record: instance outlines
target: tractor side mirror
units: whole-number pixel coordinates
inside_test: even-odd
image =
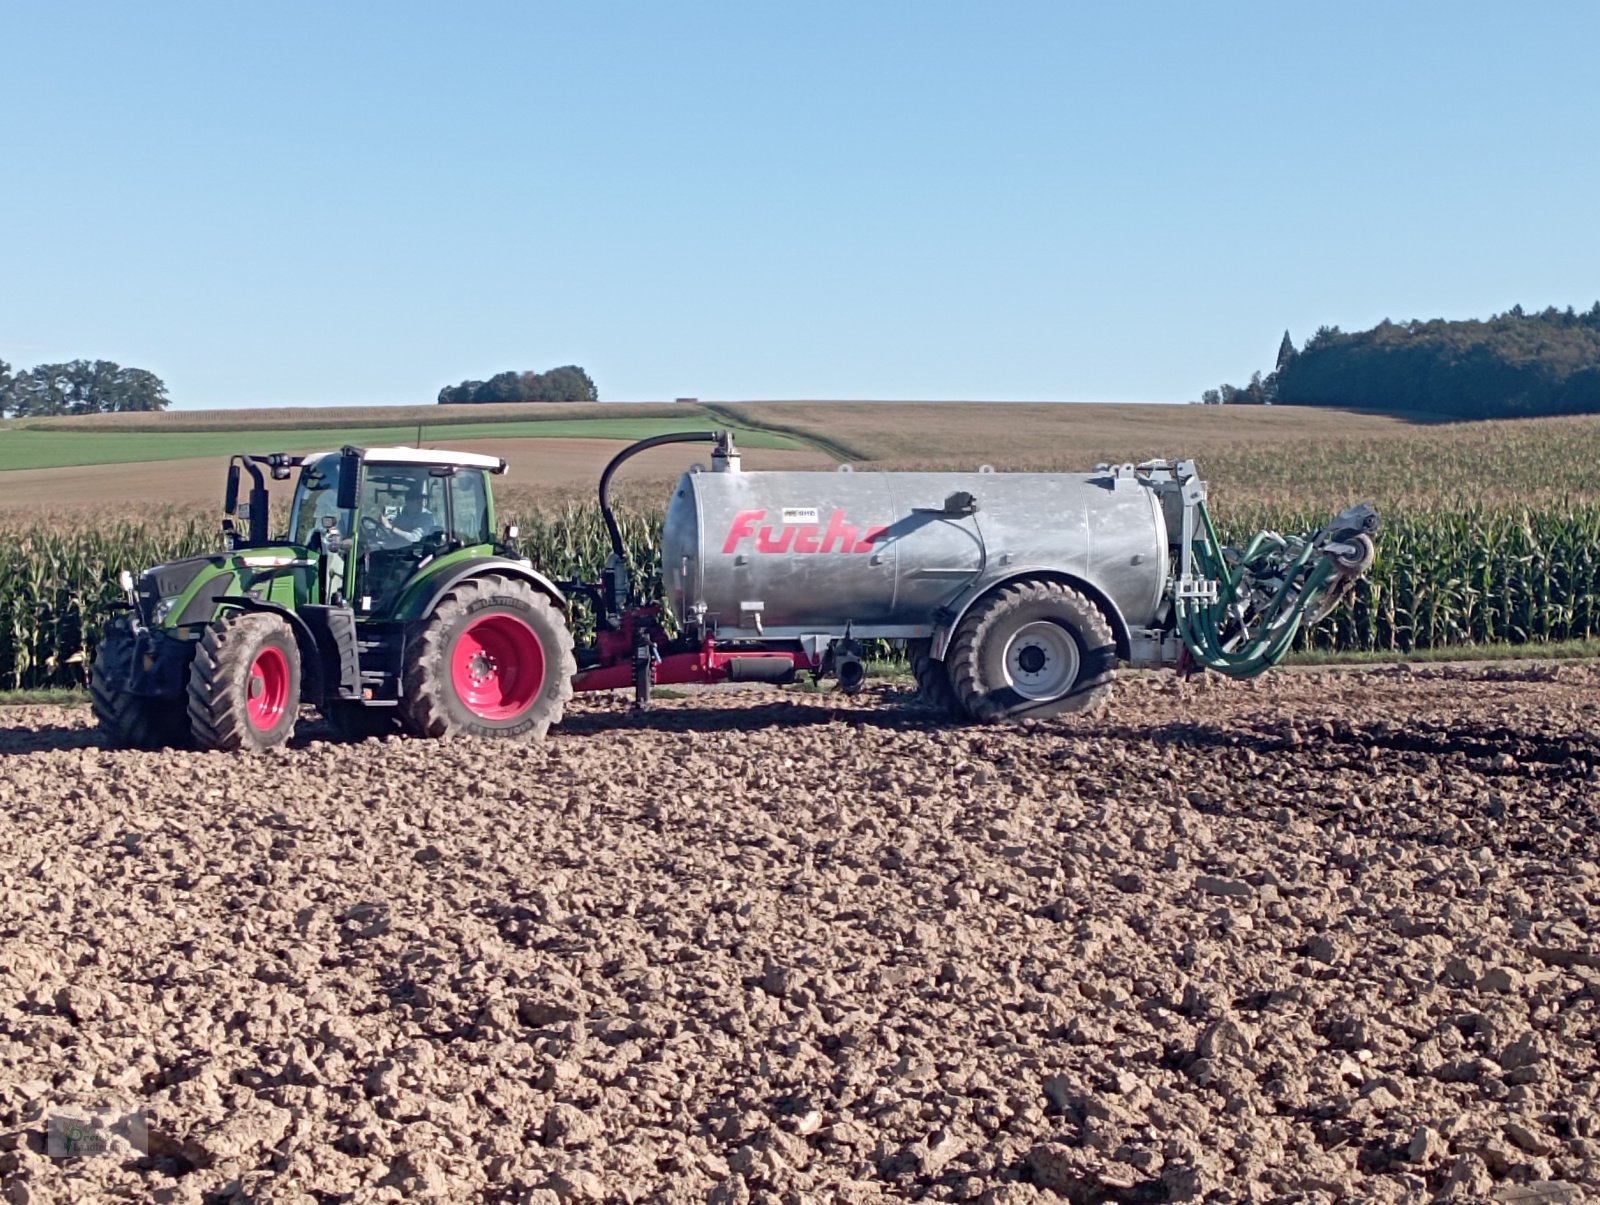
[[[226,482],[224,505],[224,513],[230,515],[234,514],[237,508],[240,479],[240,468],[237,461],[230,461]]]
[[[341,453],[340,473],[336,504],[341,511],[348,511],[356,508],[358,500],[358,490],[361,461],[359,454],[348,448]]]

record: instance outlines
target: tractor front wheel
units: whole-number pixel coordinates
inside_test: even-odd
[[[95,659],[90,678],[91,708],[99,727],[112,748],[150,750],[185,744],[189,741],[189,729],[182,710],[172,702],[133,694],[114,685],[106,666],[107,650],[103,645]]]
[[[188,713],[192,734],[200,748],[224,750],[262,750],[283,744],[293,732],[300,704],[301,668],[299,651],[293,632],[279,616],[265,613],[231,613],[211,623],[198,643],[188,686]]]
[[[463,735],[504,739],[539,740],[561,717],[573,692],[572,681],[576,666],[569,629],[549,599],[523,580],[490,573],[451,588],[406,647],[401,715],[409,731],[424,737]]]

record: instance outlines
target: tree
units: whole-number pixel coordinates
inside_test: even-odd
[[[1279,348],[1275,365],[1275,370],[1281,370],[1298,354],[1288,330],[1286,328]]]
[[[544,373],[529,400],[547,401],[590,402],[599,400],[595,384],[584,369],[573,364],[556,368]]]
[[[1222,402],[1221,393],[1216,389],[1208,389],[1202,392],[1200,400],[1203,405],[1220,405]]]
[[[440,390],[436,400],[441,404],[508,402],[543,402],[598,401],[598,392],[592,380],[584,369],[574,364],[552,369],[545,373],[507,371],[496,374],[487,381],[465,381],[456,386],[446,386]]]
[[[66,363],[37,365],[33,369],[10,377],[8,382],[0,386],[0,406],[15,417],[163,410],[169,403],[166,385],[154,374],[142,369],[124,368],[111,361],[76,360]]]

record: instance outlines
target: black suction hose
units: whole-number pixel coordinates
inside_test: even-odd
[[[621,465],[635,455],[650,448],[669,444],[695,442],[719,442],[723,433],[712,431],[668,433],[645,439],[632,444],[612,458],[601,475],[598,492],[601,513],[608,531],[614,553],[619,560],[625,560],[624,544],[609,502],[609,487],[612,476]]]

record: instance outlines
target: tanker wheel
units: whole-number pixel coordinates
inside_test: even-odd
[[[950,646],[946,660],[953,693],[968,717],[981,722],[1044,717],[1089,711],[1102,703],[1109,694],[1117,658],[1114,636],[1103,612],[1082,594],[1056,582],[1034,580],[1007,584],[981,600],[964,618]]]
[[[907,641],[906,647],[911,669],[917,684],[917,702],[943,715],[959,714],[961,710],[950,680],[947,664],[934,659],[931,654],[932,641],[928,639],[912,639]]]
[[[407,729],[425,738],[458,735],[527,740],[542,739],[550,725],[559,721],[572,694],[576,665],[567,624],[548,598],[522,580],[489,573],[452,587],[407,645],[400,712]]]
[[[234,612],[210,623],[197,645],[188,685],[188,718],[195,741],[201,748],[224,750],[262,750],[283,744],[292,734],[298,714],[301,689],[300,653],[293,633],[284,619],[272,614]]]
[[[104,649],[96,655],[90,678],[91,708],[99,727],[113,748],[153,750],[188,743],[190,734],[185,714],[169,700],[149,698],[116,688],[107,681],[104,671]]]
[[[336,700],[328,703],[319,710],[340,741],[355,743],[374,737],[380,738],[400,732],[400,715],[397,707],[374,707],[350,700]]]

